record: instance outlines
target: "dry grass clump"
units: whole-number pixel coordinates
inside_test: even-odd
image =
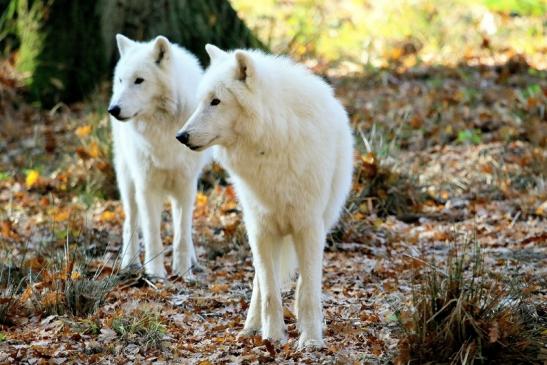
[[[0,268],[0,324],[10,324],[12,312],[19,301],[21,294],[21,290],[24,284],[25,278],[21,273],[21,269],[16,267],[2,265]]]
[[[416,211],[423,200],[424,195],[419,186],[418,179],[410,174],[403,172],[398,165],[395,149],[398,133],[395,134],[395,138],[388,144],[382,132],[378,132],[374,124],[368,136],[361,130],[360,133],[362,143],[357,145],[361,153],[361,162],[358,166],[357,171],[358,182],[362,187],[361,191],[356,195],[356,199],[369,199],[373,201],[374,210],[380,215],[400,215]]]
[[[354,164],[354,172],[353,187],[342,218],[331,234],[335,240],[354,242],[362,242],[363,230],[371,224],[365,218],[372,214],[382,217],[393,215],[401,218],[408,214],[418,212],[421,204],[425,200],[425,195],[420,186],[417,178],[400,170],[397,164],[395,149],[396,137],[389,144],[382,133],[374,125],[368,135],[362,131],[355,147],[359,153],[359,157]]]
[[[423,364],[427,363],[454,364],[501,364],[540,363],[547,359],[544,346],[547,340],[545,328],[547,321],[547,308],[545,304],[535,305],[527,298],[537,287],[523,280],[517,281],[506,276],[493,274],[484,265],[484,255],[476,239],[467,237],[463,243],[452,245],[444,265],[432,259],[415,277],[411,312],[400,312],[400,319],[404,334],[399,346],[400,353],[397,359],[398,364]]]
[[[0,253],[0,324],[9,325],[13,325],[13,316],[22,309],[22,297],[24,289],[31,275],[24,266],[24,256],[17,258],[10,252],[4,249]]]
[[[39,281],[29,286],[30,298],[35,311],[48,315],[54,314],[59,315],[69,314],[76,316],[86,316],[95,312],[104,301],[106,296],[118,283],[118,276],[113,274],[101,275],[101,266],[93,270],[90,266],[91,261],[87,257],[77,253],[70,254],[67,249],[64,255],[58,255],[52,262],[44,264],[40,272]]]
[[[160,314],[152,311],[135,309],[131,312],[117,317],[112,320],[112,328],[121,340],[127,343],[130,343],[144,347],[145,349],[152,348],[161,348],[167,332],[166,326],[162,323]]]

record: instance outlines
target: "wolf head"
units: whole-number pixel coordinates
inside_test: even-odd
[[[109,107],[108,112],[118,120],[123,121],[139,116],[146,116],[156,113],[162,109],[168,112],[174,112],[176,108],[176,96],[172,94],[170,71],[172,59],[172,50],[170,42],[162,35],[147,43],[136,42],[118,33],[116,37],[120,58],[115,69],[113,83],[113,93]]]
[[[250,100],[257,97],[256,83],[258,82],[257,73],[257,65],[253,58],[253,51],[238,50],[228,53],[213,45],[207,44],[205,48],[211,60],[211,65],[207,70],[198,89],[198,106],[183,128],[177,134],[178,140],[193,150],[202,150],[213,145],[220,145],[227,146],[235,142],[237,138],[246,135],[246,131],[253,130],[252,126],[244,125],[250,120],[260,120],[257,116],[253,115],[256,108],[249,104],[258,104]]]

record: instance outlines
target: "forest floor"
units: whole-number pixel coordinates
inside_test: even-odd
[[[357,140],[354,187],[341,223],[329,237],[324,262],[323,294],[326,348],[320,351],[297,352],[294,347],[298,336],[292,311],[293,289],[284,294],[285,319],[289,330],[289,344],[280,347],[256,338],[238,339],[251,295],[253,269],[239,209],[230,181],[217,165],[208,170],[202,178],[194,216],[194,238],[202,269],[190,283],[173,277],[165,282],[153,283],[140,272],[119,273],[115,259],[120,248],[123,217],[110,160],[109,122],[105,112],[108,89],[84,103],[43,110],[25,102],[18,77],[6,60],[0,73],[0,250],[1,290],[0,305],[0,363],[58,364],[67,363],[187,363],[210,364],[235,363],[405,363],[415,355],[409,352],[409,333],[419,329],[420,323],[412,323],[417,309],[415,295],[436,272],[450,273],[450,257],[473,257],[480,244],[481,275],[503,284],[497,289],[519,288],[519,303],[530,309],[543,349],[530,355],[532,364],[547,361],[545,342],[547,334],[547,191],[545,179],[547,170],[547,74],[517,54],[504,53],[498,59],[470,57],[457,67],[393,67],[359,75],[341,76],[318,69],[332,83],[351,116]],[[170,269],[171,214],[164,212],[162,235],[166,249],[166,267]],[[497,345],[505,324],[495,319],[485,325],[489,343]],[[478,347],[470,336],[471,351]]]

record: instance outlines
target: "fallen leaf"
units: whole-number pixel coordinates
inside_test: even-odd
[[[116,218],[116,214],[114,212],[110,211],[105,211],[101,214],[100,219],[100,220],[104,222],[107,221],[112,221]]]
[[[28,170],[26,176],[25,183],[28,189],[32,188],[38,181],[40,177],[40,175],[39,171],[35,170]]]
[[[95,158],[99,157],[101,154],[101,150],[99,146],[96,142],[92,142],[89,146],[87,150],[88,153],[90,157]]]
[[[229,285],[227,284],[213,284],[212,286],[211,284],[210,290],[214,293],[221,293],[225,292],[229,290]]]
[[[88,124],[79,127],[75,130],[75,134],[79,137],[82,138],[87,136],[91,133],[92,129],[92,126]]]

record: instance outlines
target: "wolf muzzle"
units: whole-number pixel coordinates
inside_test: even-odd
[[[115,118],[118,119],[120,115],[121,109],[118,105],[114,105],[114,106],[109,107],[108,112],[110,114]]]
[[[188,132],[181,132],[176,135],[176,139],[187,147],[194,151],[197,151],[201,149],[201,146],[196,146],[191,144],[189,141],[190,136]]]
[[[181,132],[176,135],[176,139],[181,143],[187,146],[190,146],[188,145],[189,139],[189,133],[185,132]]]

